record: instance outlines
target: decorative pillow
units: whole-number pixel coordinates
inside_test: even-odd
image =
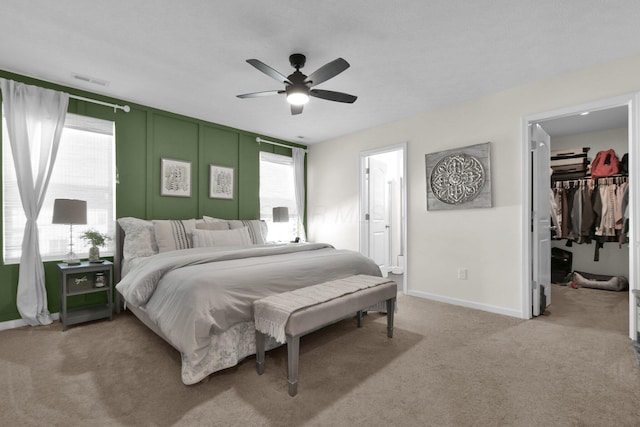
[[[196,219],[190,219],[188,220],[153,220],[156,242],[157,240],[158,248],[160,253],[175,250],[193,248],[192,237],[192,233],[196,226]]]
[[[217,222],[226,222],[227,220],[203,215],[203,218],[204,222],[210,223]]]
[[[145,257],[157,254],[159,251],[155,236],[153,222],[132,217],[124,217],[117,220],[119,224],[125,232],[125,236],[123,246],[123,255],[124,259],[128,260],[139,257]]]
[[[207,230],[230,230],[229,225],[227,221],[225,220],[226,221],[207,222],[201,223],[197,223],[196,225],[196,229]]]
[[[617,291],[627,290],[628,284],[628,279],[623,276],[606,276],[574,271],[573,276],[573,280],[571,284],[575,283],[578,287],[582,287],[599,289]]]
[[[252,244],[247,227],[237,228],[239,229],[227,230],[207,230],[197,229],[193,230],[193,247],[198,248],[202,247],[223,246],[247,246]]]
[[[267,226],[265,221],[261,220],[229,220],[228,223],[231,230],[236,229],[244,227],[247,227],[250,236],[253,244],[265,244],[267,236],[268,230]]]

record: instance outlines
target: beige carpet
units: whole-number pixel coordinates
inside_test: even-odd
[[[640,426],[640,374],[627,332],[627,293],[621,293],[554,286],[552,307],[545,316],[527,321],[405,296],[400,297],[394,339],[386,338],[386,319],[377,313],[366,316],[363,329],[356,329],[354,320],[347,320],[301,339],[299,394],[289,398],[286,385],[286,353],[283,347],[267,353],[265,375],[257,376],[253,356],[236,367],[213,375],[208,382],[186,387],[180,382],[180,355],[127,312],[113,319],[75,326],[62,333],[59,322],[46,327],[28,327],[0,332],[0,426],[84,425],[99,426],[565,426]]]

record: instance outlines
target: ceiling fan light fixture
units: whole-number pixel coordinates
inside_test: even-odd
[[[354,103],[358,97],[346,93],[312,88],[336,76],[346,70],[350,66],[348,62],[342,58],[338,58],[324,65],[309,75],[304,74],[299,70],[305,65],[306,57],[302,54],[297,53],[290,56],[290,63],[296,70],[288,76],[284,75],[257,59],[246,59],[247,62],[258,70],[285,85],[284,90],[273,90],[236,95],[241,99],[275,95],[286,94],[287,101],[290,105],[291,115],[297,115],[302,113],[304,104],[308,103],[311,96],[325,100],[343,103]]]
[[[309,94],[309,88],[304,84],[302,85],[291,85],[286,88],[287,98],[287,102],[293,105],[303,105],[307,103],[310,99]]]
[[[309,96],[303,93],[292,93],[287,96],[287,100],[290,104],[295,105],[303,105],[309,102]]]

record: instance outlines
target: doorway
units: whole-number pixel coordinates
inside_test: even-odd
[[[547,196],[550,188],[549,171],[549,154],[537,150],[544,144],[540,135],[545,135],[549,129],[552,136],[560,127],[581,121],[583,132],[598,131],[591,126],[599,126],[603,130],[607,124],[597,124],[596,117],[614,116],[622,110],[626,116],[624,134],[626,139],[620,149],[629,153],[629,182],[633,182],[640,171],[637,160],[638,154],[638,103],[640,99],[638,94],[632,94],[526,117],[523,122],[525,148],[523,147],[523,281],[523,318],[530,318],[538,314],[536,304],[542,304],[551,299],[551,289],[549,266],[551,245],[541,244],[543,235],[547,240],[550,232],[549,215],[549,199],[544,197],[543,193],[536,194],[536,191],[544,191],[544,186],[538,185],[539,190],[534,190],[537,182],[547,181]],[[638,275],[638,233],[631,225],[628,235],[628,264],[629,292],[629,336],[634,340],[636,327],[636,308],[631,290],[637,287],[635,280]],[[629,186],[629,216],[630,224],[637,224],[638,216],[637,204],[639,191],[636,186]],[[589,123],[587,112],[592,113],[593,120]],[[592,158],[601,147],[594,147]],[[538,128],[543,129],[542,133],[537,132]],[[553,148],[551,143],[546,149]],[[543,305],[539,311],[544,312]]]
[[[406,186],[406,144],[400,144],[379,149],[360,152],[360,192],[359,215],[360,219],[359,236],[360,253],[371,258],[378,264],[383,275],[393,278],[401,285],[402,291],[406,293],[407,283],[406,265],[407,253]]]

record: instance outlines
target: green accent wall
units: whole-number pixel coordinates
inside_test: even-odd
[[[147,219],[178,219],[199,218],[205,215],[228,219],[259,219],[259,151],[266,151],[291,156],[291,149],[267,144],[258,144],[255,139],[259,136],[292,146],[305,146],[168,112],[23,76],[0,70],[0,77],[52,89],[64,91],[70,94],[122,105],[126,104],[131,107],[130,113],[84,101],[70,99],[68,112],[114,121],[116,125],[116,164],[120,181],[116,188],[116,217],[130,216]],[[191,162],[192,197],[168,197],[160,195],[160,172],[162,157]],[[19,265],[0,265],[0,322],[19,319],[16,300]],[[234,198],[230,200],[208,198],[210,164],[234,168]],[[55,262],[46,262],[45,268],[48,308],[51,313],[59,312],[58,287],[58,271]],[[70,307],[96,303],[96,295],[77,296],[70,303]]]

